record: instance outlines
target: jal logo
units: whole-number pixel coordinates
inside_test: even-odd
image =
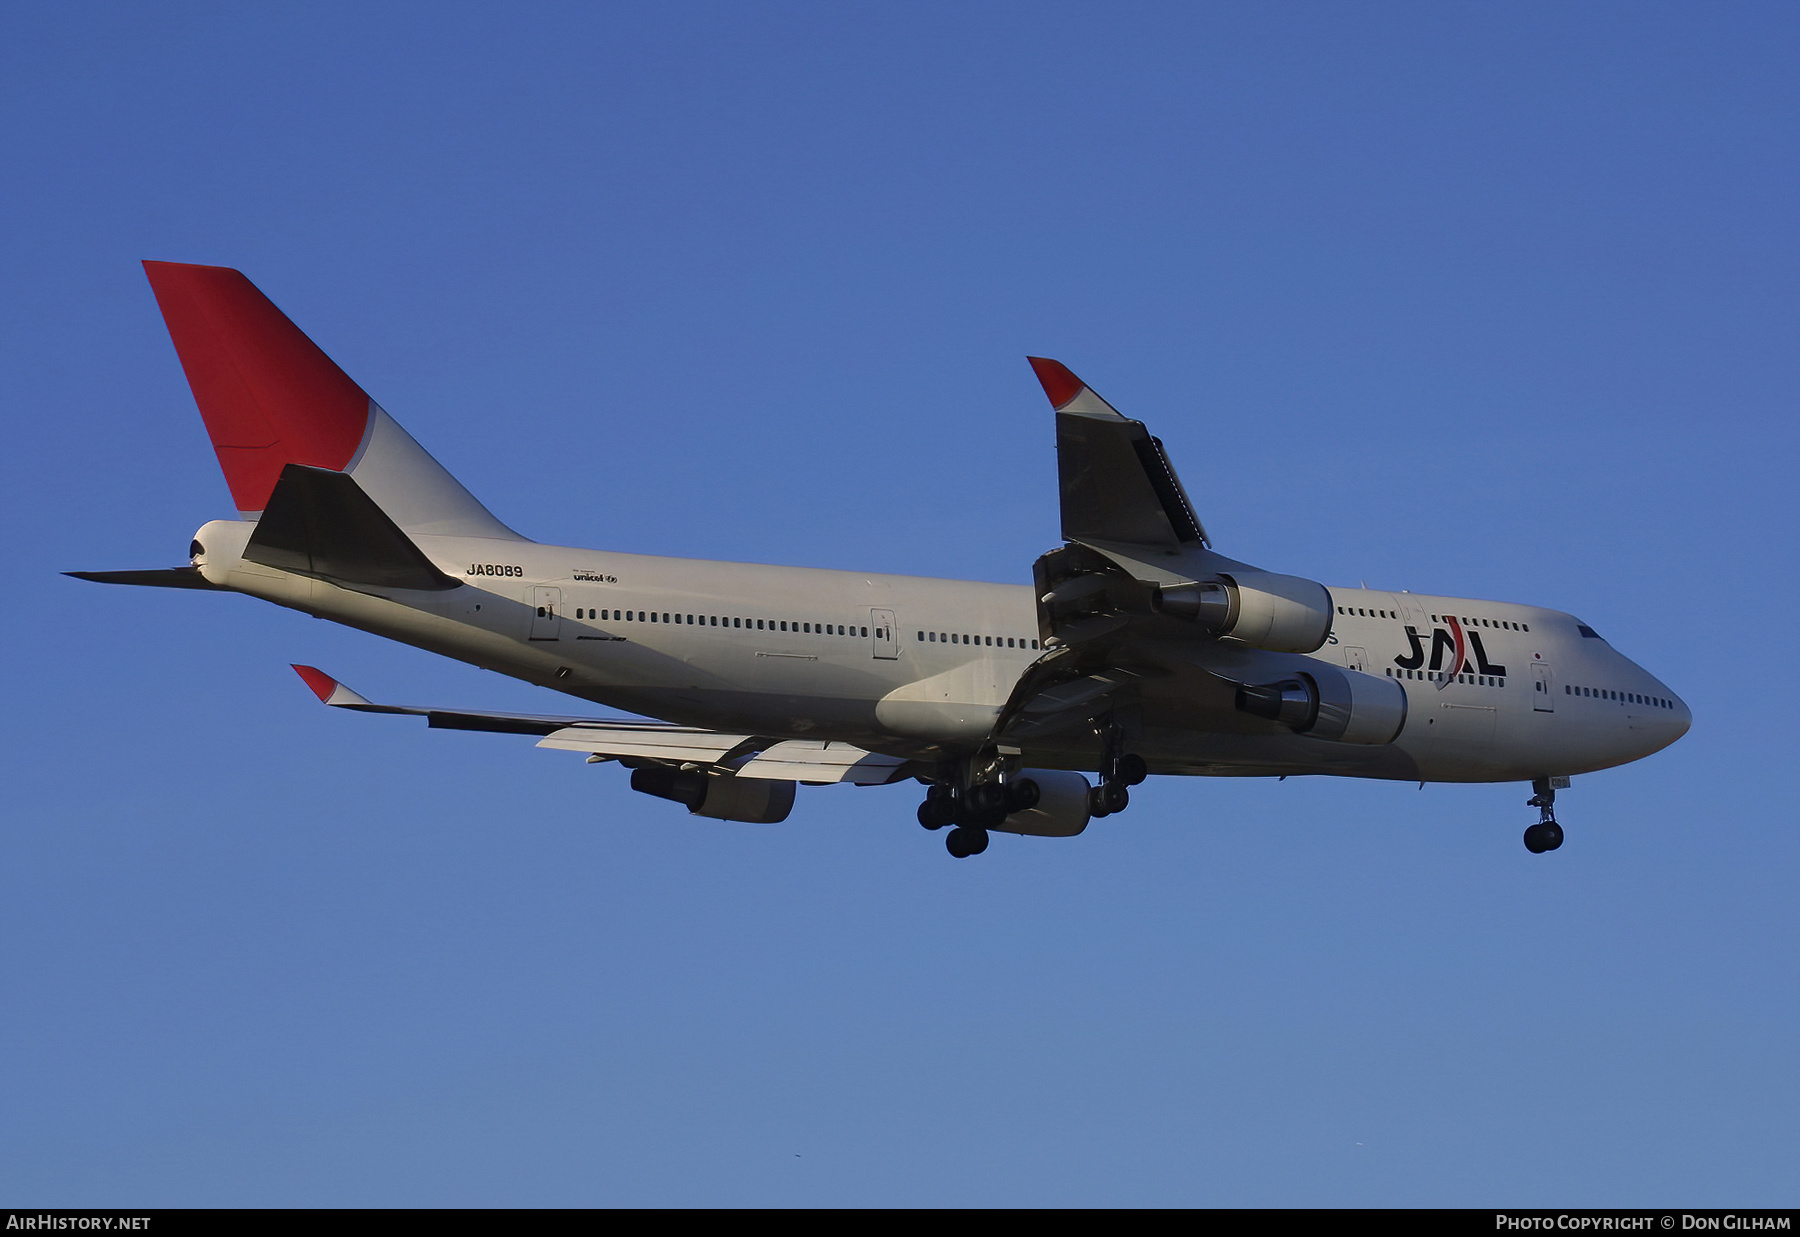
[[[1413,625],[1408,624],[1405,629],[1410,646],[1409,653],[1394,659],[1394,664],[1403,669],[1441,671],[1450,676],[1465,672],[1500,677],[1507,676],[1507,667],[1489,662],[1479,631],[1467,629],[1453,616],[1445,616],[1445,626],[1432,628],[1429,655],[1425,650],[1422,637]]]

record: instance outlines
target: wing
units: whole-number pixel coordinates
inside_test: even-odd
[[[634,768],[646,763],[704,767],[755,780],[784,780],[814,783],[886,784],[908,775],[909,760],[870,752],[847,743],[784,740],[772,737],[727,733],[654,721],[492,712],[375,704],[315,667],[295,665],[294,669],[324,704],[356,711],[424,716],[429,727],[541,736],[538,747],[587,753],[591,759],[618,760]]]
[[[1150,435],[1141,421],[1128,420],[1058,361],[1031,356],[1031,364],[1056,412],[1058,463],[1064,540],[1119,542],[1158,548],[1205,547],[1209,542],[1160,440]]]
[[[1055,411],[1063,545],[1036,560],[1034,579],[1043,656],[1022,676],[996,724],[993,741],[1024,743],[1097,732],[1132,717],[1176,728],[1254,732],[1265,723],[1242,716],[1238,690],[1292,672],[1298,660],[1288,655],[1316,650],[1328,636],[1332,608],[1328,591],[1312,581],[1265,572],[1215,553],[1162,444],[1139,422],[1124,417],[1058,361],[1028,358]]]

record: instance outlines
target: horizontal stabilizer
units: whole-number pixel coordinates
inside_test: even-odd
[[[89,581],[113,584],[194,589],[214,589],[218,587],[208,582],[195,566],[101,572],[64,572],[68,576]]]
[[[295,464],[286,464],[243,554],[245,559],[267,566],[344,585],[394,589],[441,590],[459,587],[460,582],[438,570],[403,532],[347,474]]]

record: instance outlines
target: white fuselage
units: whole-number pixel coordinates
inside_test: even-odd
[[[840,739],[875,751],[924,758],[964,751],[985,741],[1021,674],[1042,656],[1035,598],[1028,586],[642,556],[483,537],[414,535],[421,551],[463,586],[437,592],[353,590],[245,561],[240,555],[254,524],[220,520],[201,529],[201,571],[210,582],[605,705],[687,725],[775,737]],[[1143,682],[1140,751],[1154,772],[1223,775],[1331,774],[1419,781],[1504,781],[1584,772],[1636,760],[1673,742],[1689,728],[1690,712],[1669,689],[1562,612],[1510,604],[1334,587],[1335,623],[1327,644],[1310,655],[1254,654],[1261,666],[1323,663],[1398,680],[1408,696],[1407,720],[1393,743],[1371,746],[1310,739],[1237,712],[1212,675],[1229,672],[1236,653],[1227,642],[1191,636],[1167,641],[1160,668]],[[1097,742],[1077,737],[1024,752],[1035,767],[1093,768]],[[1444,681],[1457,659],[1450,618],[1463,628],[1465,669]]]

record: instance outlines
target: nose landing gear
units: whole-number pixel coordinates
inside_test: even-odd
[[[1526,804],[1540,808],[1540,821],[1526,830],[1523,838],[1526,848],[1534,855],[1557,849],[1564,843],[1564,831],[1555,818],[1554,808],[1556,783],[1567,786],[1567,778],[1538,778],[1531,783],[1535,794]]]

